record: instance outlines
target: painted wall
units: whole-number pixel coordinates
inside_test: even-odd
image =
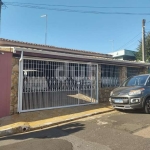
[[[0,52],[0,117],[4,117],[9,115],[10,113],[10,100],[11,84],[11,78],[12,62],[12,53],[3,52],[5,53]]]

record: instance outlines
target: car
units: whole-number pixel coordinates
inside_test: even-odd
[[[150,74],[141,74],[143,75],[138,75],[130,77],[126,80],[117,88],[116,88],[112,91],[111,91],[109,100],[111,105],[116,109],[121,109],[125,110],[130,109],[142,109],[146,112],[144,113],[150,114]]]

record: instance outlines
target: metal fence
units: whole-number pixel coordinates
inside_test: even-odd
[[[110,65],[101,65],[101,86],[102,88],[107,87],[115,87],[119,86],[120,82],[119,77],[119,68],[118,66]]]
[[[98,101],[98,85],[97,78],[98,80],[97,71],[98,73],[97,68],[98,68],[97,64],[91,64],[71,62],[56,61],[50,60],[35,60],[27,58],[29,59],[23,59],[23,65],[22,92],[22,106],[21,111],[25,111],[43,109],[59,107],[63,107],[70,106],[88,104],[93,103],[97,103]]]

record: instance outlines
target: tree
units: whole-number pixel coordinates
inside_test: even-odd
[[[148,32],[145,37],[145,51],[146,61],[150,62],[150,32]],[[142,41],[139,41],[139,44],[137,48],[136,59],[138,60],[142,60]]]

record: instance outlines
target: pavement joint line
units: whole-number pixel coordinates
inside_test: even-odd
[[[114,109],[109,109],[111,110],[100,111],[89,114],[84,115],[80,116],[74,118],[66,119],[62,121],[44,123],[43,124],[34,126],[35,125],[31,126],[30,125],[29,123],[29,129],[27,126],[27,130],[24,132],[22,131],[23,133],[30,131],[36,130],[38,129],[42,129],[48,127],[55,126],[53,125],[58,125],[64,123],[66,123],[70,121],[74,121],[80,119],[90,116],[96,115],[109,112],[114,111]],[[17,130],[23,127],[21,126],[23,125],[21,125],[16,127],[6,129],[8,130],[7,132],[5,128],[5,133],[3,132],[1,136],[1,130],[0,133],[0,137],[3,136],[12,135],[10,134],[20,133],[21,131],[22,130]],[[13,129],[12,130],[11,133],[9,129]],[[25,121],[24,123],[26,123]]]

